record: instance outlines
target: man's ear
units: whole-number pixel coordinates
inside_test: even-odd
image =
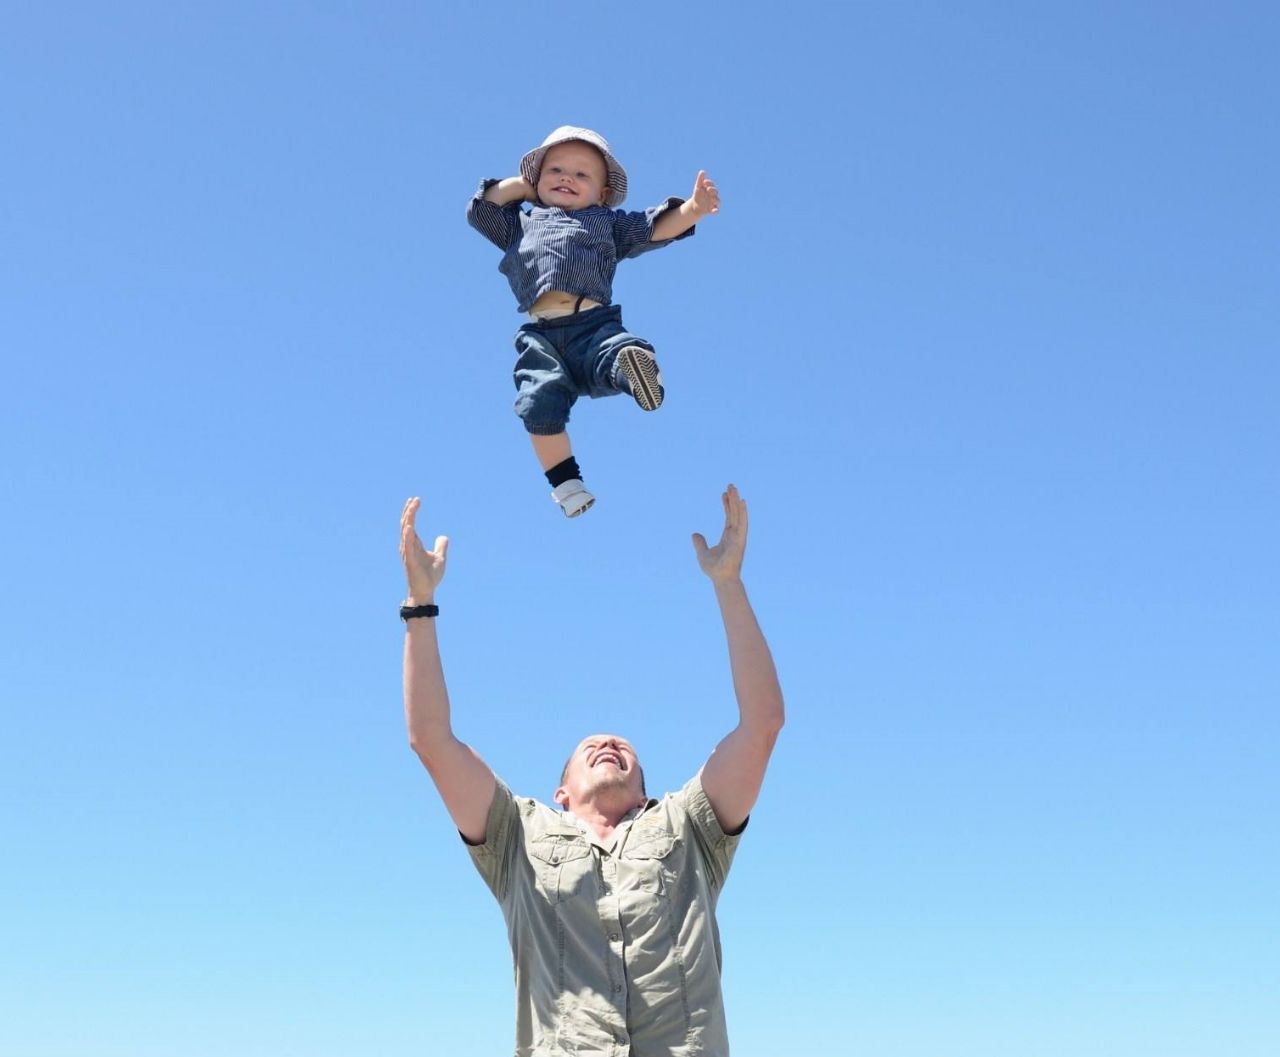
[[[553,793],[553,801],[563,808],[567,806],[569,798],[568,790],[565,786],[561,786]]]

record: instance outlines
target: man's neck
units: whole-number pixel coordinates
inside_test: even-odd
[[[566,808],[574,817],[596,834],[599,839],[606,842],[613,836],[614,831],[643,804],[636,804],[601,802],[592,800],[574,805],[570,805]]]

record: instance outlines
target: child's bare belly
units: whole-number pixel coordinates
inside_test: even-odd
[[[529,311],[529,315],[538,318],[550,318],[572,314],[576,311],[581,311],[600,306],[599,302],[563,291],[551,290],[544,293],[537,299]]]

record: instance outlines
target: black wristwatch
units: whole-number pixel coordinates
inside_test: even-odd
[[[434,604],[411,606],[403,604],[400,608],[400,616],[403,621],[407,621],[414,618],[431,617],[436,617],[439,612],[439,607]]]

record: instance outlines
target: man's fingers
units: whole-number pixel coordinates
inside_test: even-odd
[[[730,484],[724,493],[725,517],[725,523],[726,533],[732,533],[745,540],[747,525],[747,510],[746,505],[735,485]]]
[[[420,506],[420,500],[417,496],[407,499],[402,512],[401,521],[401,529],[403,534],[406,528],[411,531],[414,526],[417,511]]]

